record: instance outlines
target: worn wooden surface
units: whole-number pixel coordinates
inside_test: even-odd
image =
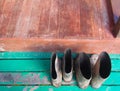
[[[0,51],[39,51],[46,52],[61,51],[63,52],[66,48],[70,48],[74,51],[72,52],[81,52],[83,51],[89,53],[100,53],[102,51],[106,51],[110,53],[113,53],[120,54],[120,49],[119,45],[120,43],[120,39],[106,40],[86,40],[70,39],[63,40],[57,39],[53,39],[55,40],[49,39],[42,39],[36,38],[34,39],[0,39]]]
[[[0,0],[0,51],[53,51],[57,50],[62,51],[68,47],[73,49],[73,51],[84,51],[90,53],[99,53],[104,50],[104,51],[108,51],[110,53],[120,53],[119,48],[119,39],[114,39],[113,36],[117,36],[118,30],[113,30],[114,23],[113,18],[113,14],[110,0],[46,0],[48,1],[42,0]],[[112,0],[113,10],[117,10],[114,7],[115,5],[113,1],[114,0]],[[118,16],[118,12],[116,15],[114,11],[114,15]]]
[[[58,88],[56,88],[51,85],[50,78],[50,74],[49,70],[50,66],[50,60],[51,52],[47,53],[49,52],[4,52],[0,53],[0,89],[3,91],[16,91],[17,88],[17,91],[37,91],[41,90],[48,91],[61,91],[61,90],[65,91],[66,89],[69,91],[76,91],[81,90],[79,91],[83,90],[79,88],[76,81],[75,74],[73,74],[74,76],[73,80],[70,83],[62,82],[62,86]],[[113,89],[117,91],[120,87],[120,78],[119,80],[120,74],[120,66],[119,68],[120,62],[120,54],[110,54],[110,57],[112,61],[112,69],[110,77],[103,83],[102,87],[98,89],[94,89],[89,86],[85,91],[104,91],[102,90],[112,91]],[[63,57],[63,53],[58,53],[59,57]],[[74,52],[73,57],[75,57],[75,53]]]
[[[114,24],[113,18],[113,14],[110,0],[46,0],[0,0],[0,38],[31,38],[35,37],[43,39],[49,39],[47,38],[56,39],[64,39],[68,38],[73,39],[100,39],[111,38],[113,37],[112,33],[112,29]]]
[[[112,4],[113,11],[114,15],[114,19],[116,23],[120,15],[120,7],[119,3],[120,5],[120,0],[111,0]]]

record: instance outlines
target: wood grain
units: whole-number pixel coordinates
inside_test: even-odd
[[[37,38],[35,37],[42,39],[108,39],[113,38],[112,29],[114,25],[112,8],[109,0],[46,0],[48,1],[42,0],[0,0],[0,38]]]
[[[67,39],[63,40],[59,39],[41,39],[37,38],[25,39],[12,38],[12,39],[7,38],[3,38],[1,39],[0,40],[0,49],[1,49],[0,51],[39,51],[46,52],[61,51],[63,52],[66,48],[70,48],[74,51],[72,52],[80,52],[95,53],[99,53],[103,51],[107,51],[109,53],[120,53],[119,47],[120,41],[120,39],[104,40],[89,40],[91,39],[87,40],[83,39],[84,40],[72,39]]]

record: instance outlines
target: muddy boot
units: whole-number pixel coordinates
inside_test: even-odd
[[[57,87],[61,86],[62,81],[62,77],[61,66],[61,60],[59,60],[56,53],[53,53],[51,57],[51,65],[50,66],[51,78],[53,86]]]
[[[72,80],[73,74],[73,62],[71,49],[67,49],[64,53],[63,62],[63,78],[65,82],[70,82]]]
[[[89,84],[92,77],[91,68],[90,60],[88,56],[86,56],[88,55],[84,53],[80,53],[77,58],[75,62],[75,67],[76,77],[79,87],[83,89],[87,88]]]
[[[109,56],[106,52],[102,52],[99,56],[95,55],[92,56],[90,60],[91,61],[92,71],[92,75],[91,86],[94,88],[99,88],[105,80],[109,77],[111,70],[111,61]]]

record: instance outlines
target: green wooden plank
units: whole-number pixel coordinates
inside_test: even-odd
[[[47,59],[50,58],[52,53],[50,52],[1,52],[0,55],[0,59],[45,59],[43,58]],[[58,54],[60,57],[63,56],[63,53],[58,53]]]
[[[112,62],[112,71],[120,71],[120,60],[116,60],[116,58],[114,61],[114,59],[110,62]]]
[[[120,85],[120,78],[119,80],[120,76],[120,72],[112,72],[109,77],[103,84],[106,85]]]
[[[51,85],[50,77],[50,73],[48,72],[35,72],[37,73],[33,72],[29,73],[31,72],[23,72],[21,73],[0,73],[0,85],[43,85],[41,86]],[[114,85],[118,86],[119,85],[120,87],[120,78],[119,80],[120,76],[120,72],[112,72],[110,76],[103,84],[105,86],[113,85],[116,86]],[[62,84],[63,85],[77,85],[76,78],[75,79],[75,75],[74,73],[74,77],[72,81],[68,83],[67,83],[63,81]]]
[[[51,52],[0,52],[0,59],[42,59],[46,58],[46,59],[51,57]],[[120,61],[120,54],[110,54],[110,58],[113,59],[119,59]],[[63,53],[62,52],[58,52],[58,54],[61,58],[63,55]],[[76,54],[77,53],[73,53],[74,58]]]
[[[0,60],[0,72],[1,72],[5,71],[3,72],[8,71],[6,72],[11,71],[49,71],[50,67],[50,60]]]
[[[62,86],[58,88],[56,88],[52,86],[0,86],[0,90],[3,91],[67,91],[65,90],[70,91],[83,91],[83,89],[81,89],[77,86]],[[120,87],[120,86],[102,86],[101,88],[97,89],[93,89],[93,88],[89,86],[86,90],[85,88],[84,91],[114,91],[112,90],[117,91],[119,91]]]
[[[112,59],[116,59],[120,60],[120,54],[109,54],[110,58]]]
[[[49,71],[50,69],[50,59],[48,60],[34,59],[31,59],[27,60],[0,60],[0,72],[4,72],[3,71],[5,72],[8,71]],[[120,71],[120,60],[112,60],[112,71]]]

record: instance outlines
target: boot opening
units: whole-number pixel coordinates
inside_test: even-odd
[[[105,79],[106,78],[110,75],[111,69],[111,61],[109,56],[106,52],[102,52],[100,55],[100,71],[99,69],[100,73],[100,76]]]
[[[68,49],[67,51],[66,49],[65,56],[65,71],[66,73],[70,73],[72,69],[72,54],[70,49]]]
[[[52,78],[55,79],[57,78],[56,70],[55,69],[55,64],[56,56],[55,52],[52,56],[51,60],[52,62],[52,70],[51,68],[52,72]]]
[[[90,79],[92,74],[91,73],[91,66],[89,56],[88,58],[87,54],[83,53],[80,53],[80,61],[79,59],[80,63],[80,69],[82,74],[86,79]]]

